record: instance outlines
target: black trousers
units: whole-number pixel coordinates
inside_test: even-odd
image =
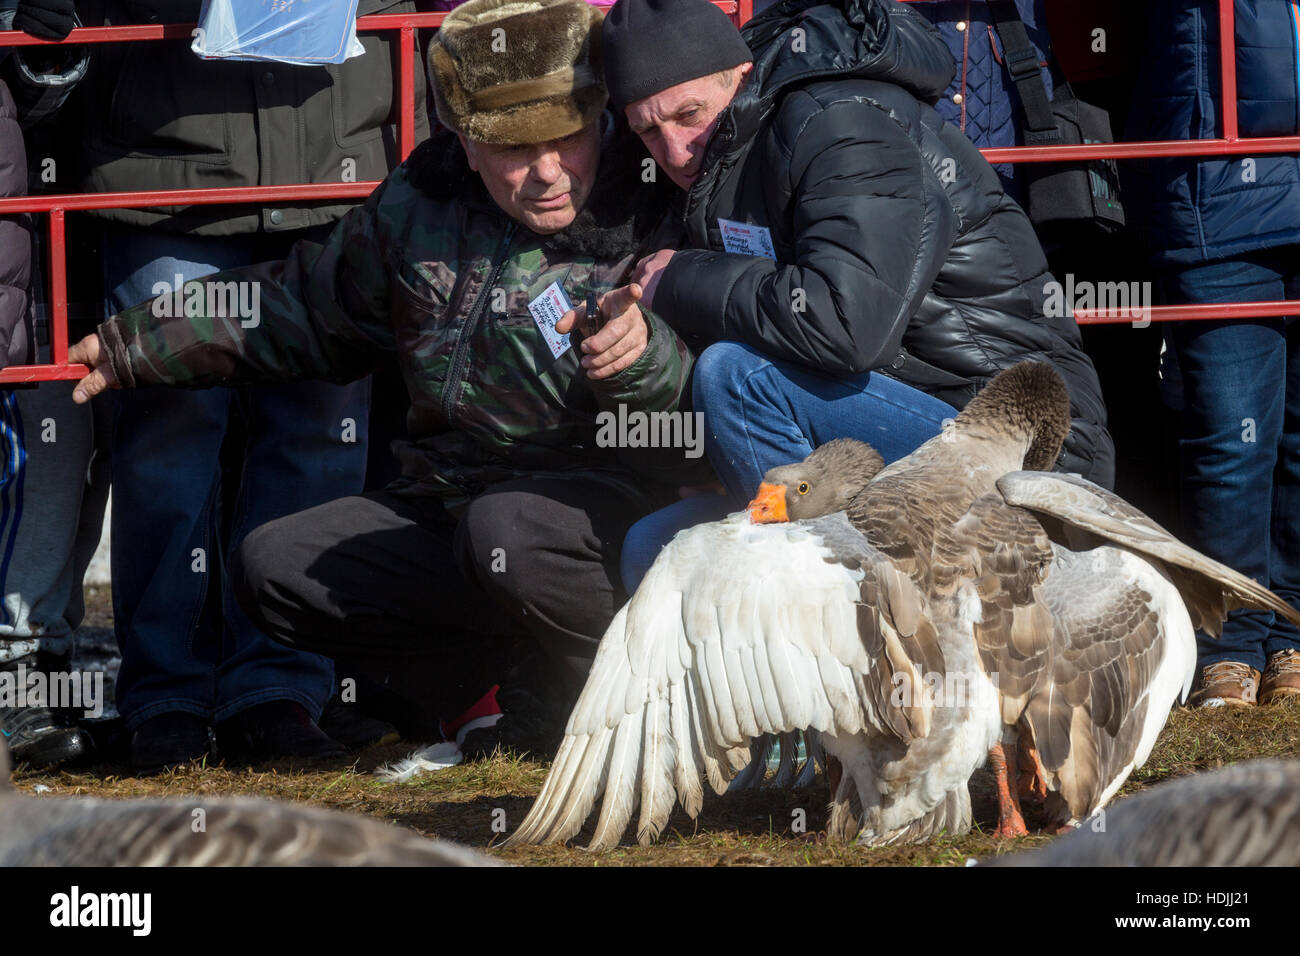
[[[630,495],[597,480],[576,476],[523,479],[494,485],[472,501],[457,520],[448,515],[438,500],[379,491],[343,498],[267,523],[248,535],[236,553],[232,571],[236,597],[255,624],[280,643],[335,658],[340,680],[353,668],[369,677],[380,672],[403,697],[417,696],[444,718],[456,717],[505,675],[512,648],[521,640],[536,639],[551,656],[589,661],[614,614],[627,599],[619,574],[619,554],[628,526],[662,503],[650,495]]]

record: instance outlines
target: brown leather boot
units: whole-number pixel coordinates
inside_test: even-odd
[[[1267,704],[1287,699],[1300,697],[1300,652],[1295,649],[1288,649],[1272,654],[1268,659],[1260,689],[1259,700],[1261,704]]]
[[[1221,706],[1242,707],[1255,707],[1261,672],[1244,663],[1235,661],[1223,661],[1203,668],[1201,675],[1200,689],[1192,694],[1189,703],[1196,707],[1217,707]]]

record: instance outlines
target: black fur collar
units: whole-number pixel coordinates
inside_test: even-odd
[[[643,161],[649,158],[639,139],[621,122],[611,121],[607,113],[605,122],[612,125],[604,135],[598,176],[589,199],[572,224],[560,232],[541,238],[548,244],[560,250],[604,260],[617,260],[641,250],[642,243],[662,220],[675,193],[670,179],[657,173],[654,181],[647,183],[642,180]],[[415,149],[405,162],[412,185],[436,199],[453,199],[503,215],[485,189],[478,174],[472,170],[456,135],[442,128]]]

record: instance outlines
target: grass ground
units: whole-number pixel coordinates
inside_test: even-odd
[[[144,796],[255,795],[368,814],[435,836],[482,848],[501,840],[500,826],[511,832],[522,820],[545,777],[547,764],[504,757],[418,777],[404,784],[383,783],[369,772],[377,766],[407,755],[411,742],[368,748],[348,764],[306,769],[282,764],[250,768],[188,767],[155,777],[135,778],[121,765],[94,766],[87,770],[52,772],[18,771],[14,782],[21,791],[49,788],[49,795],[84,795],[118,799]],[[914,847],[864,848],[828,845],[805,838],[825,827],[827,794],[824,783],[806,790],[766,791],[717,798],[709,793],[698,821],[692,821],[678,808],[661,840],[651,848],[636,846],[633,835],[615,850],[591,853],[576,847],[489,849],[502,860],[521,865],[576,866],[688,866],[859,865],[962,866],[967,858],[1019,851],[1046,843],[1051,837],[1033,835],[1013,841],[998,841],[989,836],[997,818],[989,778],[981,772],[971,781],[976,827],[970,834]],[[1127,781],[1120,798],[1169,778],[1258,757],[1300,758],[1300,702],[1241,711],[1175,709],[1148,762]],[[791,831],[800,810],[805,821],[804,835]]]

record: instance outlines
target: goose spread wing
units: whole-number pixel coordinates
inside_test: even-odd
[[[1274,611],[1300,626],[1300,613],[1257,582],[1184,544],[1150,518],[1114,494],[1078,476],[1039,472],[1011,472],[1001,477],[996,484],[1008,503],[1036,511],[1044,520],[1062,523],[1065,537],[1085,531],[1161,561],[1179,591],[1195,627],[1217,637],[1229,610],[1241,607]]]
[[[1118,548],[1103,546],[1078,554],[1053,542],[1034,513],[1008,504],[999,493],[977,498],[964,517],[936,541],[933,573],[937,587],[979,607],[967,609],[983,668],[997,683],[1004,724],[1026,729],[1048,784],[1064,798],[1079,819],[1099,806],[1134,765],[1144,759],[1190,662],[1176,663],[1167,674],[1159,669],[1167,657],[1168,628],[1178,624],[1165,618],[1168,586],[1147,562]],[[1150,707],[1153,690],[1162,699],[1163,709]]]
[[[840,513],[805,523],[753,525],[742,514],[680,533],[663,551],[631,601],[619,612],[602,641],[544,788],[510,843],[564,841],[577,834],[602,793],[604,799],[591,848],[617,845],[639,801],[638,840],[648,844],[663,830],[676,797],[692,817],[702,808],[702,775],[718,794],[746,760],[748,743],[760,734],[809,729],[831,734],[873,732],[908,741],[928,734],[932,703],[924,700],[891,707],[891,694],[900,679],[919,683],[925,670],[941,668],[942,656],[921,592]]]
[[[1054,623],[1050,674],[1026,706],[1024,718],[1050,785],[1064,798],[1074,819],[1083,819],[1106,802],[1131,770],[1146,759],[1177,695],[1187,689],[1196,655],[1187,617],[1178,611],[1174,591],[1150,563],[1122,549],[1104,546],[1080,554],[1058,546],[1055,560],[1042,589]]]

